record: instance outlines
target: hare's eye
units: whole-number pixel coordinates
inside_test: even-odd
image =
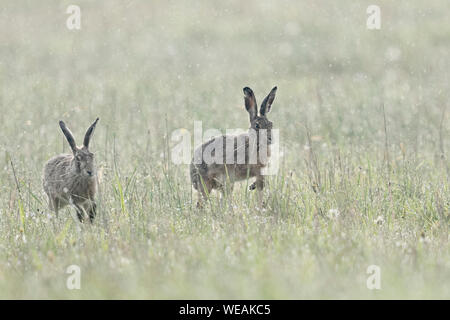
[[[257,129],[261,128],[260,127],[258,123],[256,124],[255,125],[256,130]]]

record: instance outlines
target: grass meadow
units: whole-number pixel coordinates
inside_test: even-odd
[[[61,299],[189,299],[337,299],[450,298],[450,120],[449,91],[450,7],[446,0],[376,1],[381,9],[381,30],[367,30],[367,8],[373,1],[181,1],[2,1],[0,27],[0,298]],[[228,205],[223,205],[217,191],[203,210],[195,208],[196,194],[190,184],[188,165],[176,165],[171,161],[172,131],[182,128],[193,133],[194,121],[202,121],[204,129],[248,128],[248,116],[244,107],[242,87],[251,86],[259,103],[275,84],[279,88],[269,118],[280,131],[281,159],[278,174],[268,178],[264,196],[266,207],[258,209],[256,192],[247,191],[248,182],[237,183]],[[50,210],[41,183],[43,164],[53,155],[71,151],[57,123],[62,118],[81,144],[85,130],[98,115],[100,119],[90,147],[96,155],[99,184],[97,220],[91,225],[78,223],[71,208],[65,208],[57,218]],[[68,30],[66,8],[73,3],[81,7],[81,30]],[[81,290],[70,290],[66,287],[67,267],[76,264],[81,270]],[[366,285],[368,266],[377,265],[381,271],[381,289],[369,290]]]

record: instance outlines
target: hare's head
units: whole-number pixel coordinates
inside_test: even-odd
[[[272,141],[272,137],[271,132],[272,126],[272,122],[268,120],[267,115],[270,112],[272,104],[274,100],[277,89],[277,87],[274,87],[263,101],[258,116],[258,110],[256,101],[255,96],[251,88],[245,87],[243,90],[244,94],[245,104],[246,110],[248,111],[250,118],[250,129],[255,130],[259,137],[259,130],[266,130],[267,134],[267,141],[269,145]]]
[[[61,128],[72,150],[74,157],[74,162],[77,174],[88,177],[94,177],[95,175],[94,155],[89,149],[89,143],[99,118],[97,118],[94,123],[90,126],[85,135],[82,147],[77,147],[75,140],[71,131],[67,127],[63,121],[59,122]]]

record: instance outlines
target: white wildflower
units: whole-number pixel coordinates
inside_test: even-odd
[[[328,212],[328,214],[329,218],[334,219],[338,218],[340,215],[340,211],[337,209],[330,209]]]
[[[378,216],[374,221],[374,223],[380,225],[384,224],[385,220],[382,216]]]

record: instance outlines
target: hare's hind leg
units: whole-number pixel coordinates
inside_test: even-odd
[[[48,196],[49,205],[49,209],[55,212],[57,219],[59,216],[59,210],[61,206],[60,200],[58,198],[54,198],[50,196]]]

